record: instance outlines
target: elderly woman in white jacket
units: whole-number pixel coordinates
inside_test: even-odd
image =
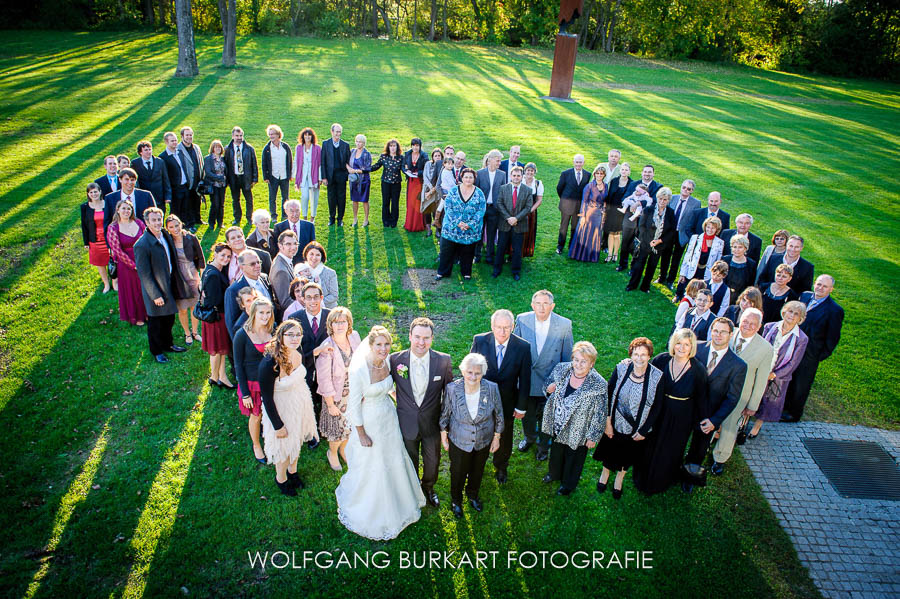
[[[694,278],[700,278],[699,273],[703,273],[702,279],[708,282],[711,278],[711,267],[723,256],[724,241],[718,236],[722,228],[721,220],[717,217],[708,217],[703,224],[703,234],[693,234],[689,241],[685,251],[681,269],[679,282],[676,291],[676,299],[680,300],[689,281]]]

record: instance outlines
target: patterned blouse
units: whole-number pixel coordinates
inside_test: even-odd
[[[222,177],[220,180],[218,177],[212,179],[212,186],[218,188],[225,187],[225,164],[224,159],[218,156],[214,155],[213,161],[214,169],[214,173]]]
[[[401,171],[403,159],[403,155],[395,156],[390,156],[386,154],[381,154],[379,160],[371,166],[368,172],[374,172],[383,166],[384,170],[381,180],[386,183],[397,183],[401,182]]]
[[[476,186],[468,201],[464,201],[461,195],[459,186],[454,186],[445,197],[442,237],[459,244],[468,245],[473,244],[480,240],[482,236],[483,219],[486,211],[486,202],[483,192]],[[459,223],[467,223],[469,228],[464,231],[458,227]]]

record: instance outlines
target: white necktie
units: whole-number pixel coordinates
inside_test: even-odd
[[[580,184],[581,177],[581,173],[580,171],[576,171],[576,180],[577,184]]]
[[[415,369],[414,386],[413,390],[416,403],[420,406],[424,400],[424,396],[427,385],[427,374],[423,360],[414,360]]]

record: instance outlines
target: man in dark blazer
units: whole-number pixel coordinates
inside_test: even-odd
[[[242,273],[225,291],[225,320],[228,331],[232,331],[234,323],[240,315],[241,309],[237,302],[238,291],[245,287],[250,287],[256,290],[260,297],[268,299],[275,304],[277,300],[269,283],[267,275],[263,271],[261,260],[255,248],[247,247],[239,254],[238,259]]]
[[[736,234],[741,234],[747,236],[749,243],[749,248],[746,256],[754,260],[757,265],[759,264],[762,248],[762,239],[749,231],[753,221],[753,217],[747,213],[742,213],[735,218],[736,228],[723,230],[718,236],[725,242],[724,251],[725,254],[730,254],[730,248],[731,238]]]
[[[118,164],[115,155],[108,155],[104,161],[104,166],[106,170],[105,174],[93,181],[100,186],[102,197],[119,190],[118,171]]]
[[[437,480],[440,458],[440,428],[439,423],[443,397],[446,387],[452,380],[452,363],[450,355],[432,350],[434,324],[429,318],[418,317],[411,322],[409,335],[410,349],[392,353],[390,357],[390,373],[396,385],[397,414],[406,449],[415,468],[418,473],[420,448],[422,455],[422,468],[421,487],[427,503],[434,507],[439,507],[439,499],[434,490],[434,485]]]
[[[144,218],[144,211],[148,208],[157,206],[153,195],[149,192],[135,188],[137,179],[136,173],[131,168],[126,168],[119,171],[119,177],[120,189],[104,197],[104,210],[106,222],[110,222],[114,214],[116,205],[120,200],[127,199],[132,202],[134,209],[134,217],[143,220]]]
[[[138,157],[131,161],[131,167],[137,174],[137,188],[150,192],[159,203],[159,207],[164,210],[171,203],[171,189],[168,177],[168,169],[162,160],[154,157],[152,153],[152,145],[148,140],[143,140],[137,144]]]
[[[793,270],[788,286],[799,295],[812,290],[814,275],[814,265],[801,256],[804,244],[803,238],[798,235],[791,235],[788,239],[784,253],[780,255],[774,254],[767,261],[765,267],[758,272],[756,283],[758,287],[764,284],[773,282],[775,277],[775,271],[779,265],[783,263],[791,266]]]
[[[694,180],[688,179],[682,182],[680,194],[672,198],[670,205],[676,217],[676,228],[677,234],[669,252],[661,253],[659,282],[671,289],[676,281],[682,257],[690,238],[687,228],[690,222],[690,214],[701,207],[701,202],[692,196],[695,186]]]
[[[293,256],[293,265],[303,261],[302,252],[308,243],[315,240],[315,228],[314,223],[301,219],[301,208],[299,200],[288,200],[284,205],[284,209],[287,215],[286,219],[276,224],[272,230],[277,240],[281,233],[288,230],[293,231],[297,237],[298,249],[297,253]]]
[[[165,132],[163,138],[167,147],[158,155],[166,166],[170,184],[171,194],[170,212],[178,216],[184,222],[188,221],[188,173],[186,165],[189,157],[178,150],[178,139],[174,132]]]
[[[280,321],[285,311],[295,300],[290,294],[290,286],[295,277],[293,267],[293,258],[298,250],[297,237],[292,230],[286,230],[278,236],[277,246],[279,251],[273,259],[269,274],[269,282],[274,292],[276,299],[275,307],[278,320]]]
[[[584,155],[576,154],[573,159],[573,168],[563,171],[560,175],[556,190],[559,198],[559,209],[561,216],[556,253],[561,255],[566,243],[566,239],[571,228],[570,244],[574,237],[578,219],[577,215],[580,209],[584,189],[590,181],[590,174],[584,170]]]
[[[631,291],[639,287],[642,292],[649,293],[651,282],[662,253],[671,250],[672,245],[675,241],[676,231],[676,220],[674,212],[669,206],[669,197],[661,194],[654,203],[643,211],[639,219],[638,233],[640,241],[640,248],[637,256],[632,263],[632,274],[625,290]],[[661,223],[662,227],[658,229],[656,225],[657,221]]]
[[[831,275],[823,274],[816,278],[813,292],[806,292],[802,294],[799,301],[807,304],[807,315],[800,328],[808,337],[808,345],[788,387],[783,413],[781,418],[782,422],[797,422],[801,418],[820,363],[830,357],[839,342],[844,315],[843,309],[831,296],[835,281]]]
[[[232,133],[232,140],[225,149],[224,158],[226,170],[226,181],[231,191],[233,214],[233,225],[239,225],[242,217],[240,198],[242,192],[245,200],[247,220],[250,220],[253,210],[253,197],[252,188],[258,181],[259,174],[256,154],[253,146],[244,141],[244,133],[240,126],[234,126]]]
[[[326,185],[329,210],[329,226],[334,225],[343,226],[343,220],[346,204],[347,183],[349,176],[347,168],[350,158],[350,145],[341,139],[342,131],[342,126],[335,122],[331,128],[331,138],[322,142],[321,164],[322,172],[322,184]]]
[[[691,329],[695,334],[698,341],[707,341],[710,327],[715,318],[715,316],[710,309],[713,302],[712,292],[708,289],[699,290],[695,303],[695,307],[688,312],[683,323],[683,328]]]
[[[730,215],[721,208],[721,196],[720,192],[714,191],[708,195],[707,206],[695,209],[689,216],[690,220],[686,227],[688,242],[692,235],[698,234],[703,235],[703,224],[707,218],[715,216],[720,220],[722,225],[721,229],[726,231],[730,226]]]
[[[522,418],[526,412],[530,390],[531,376],[531,350],[528,342],[512,333],[514,326],[514,315],[508,310],[502,309],[494,312],[491,317],[491,332],[475,335],[470,352],[484,355],[488,364],[488,370],[484,378],[497,384],[500,390],[505,426],[501,437],[500,448],[493,456],[493,461],[497,483],[504,484],[508,478],[508,463],[512,451],[513,429],[513,418]]]
[[[477,171],[475,184],[483,193],[487,204],[484,219],[483,229],[486,241],[485,256],[487,264],[493,264],[495,256],[495,240],[500,216],[496,208],[496,204],[499,200],[500,188],[507,183],[506,173],[499,168],[502,155],[497,149],[489,151],[486,167]],[[482,242],[478,241],[475,247],[475,263],[481,261]]]
[[[494,262],[492,277],[496,278],[500,275],[505,258],[507,246],[511,246],[511,267],[514,281],[521,279],[522,250],[525,234],[528,230],[528,218],[533,202],[531,187],[521,184],[523,173],[522,167],[514,166],[511,175],[511,182],[501,187],[498,199],[495,205],[499,215],[498,224],[499,237]]]
[[[193,141],[194,132],[191,127],[181,127],[180,134],[181,140],[177,147],[177,151],[182,158],[182,162],[186,169],[187,185],[186,211],[188,215],[187,225],[191,232],[196,232],[197,226],[202,223],[201,206],[201,197],[198,191],[199,182],[203,179],[204,160],[201,150]]]
[[[163,214],[160,209],[153,207],[148,209],[144,219],[147,227],[140,239],[134,244],[135,265],[141,284],[142,295],[147,314],[147,331],[150,350],[158,364],[168,362],[165,352],[183,352],[187,350],[183,347],[174,345],[172,331],[177,310],[176,300],[189,297],[187,285],[182,279],[178,271],[176,250],[172,238],[163,228]]]
[[[655,172],[655,166],[648,164],[642,169],[642,175],[640,180],[633,182],[635,186],[639,183],[644,183],[647,187],[649,195],[655,200],[657,195],[658,190],[663,186],[654,180]]]
[[[710,341],[698,345],[696,358],[707,369],[707,390],[705,399],[701,401],[697,409],[699,422],[695,425],[689,450],[685,459],[685,468],[687,475],[682,485],[684,491],[690,493],[695,483],[703,484],[705,471],[701,468],[715,431],[729,415],[739,402],[746,377],[747,364],[728,348],[735,325],[727,318],[719,317],[714,320],[710,330]]]
[[[519,161],[518,159],[520,155],[520,145],[514,145],[510,147],[509,154],[509,158],[502,160],[499,167],[507,176],[507,180],[511,180],[511,171],[513,167],[518,166],[524,169],[525,164]]]
[[[304,299],[305,308],[286,316],[285,320],[290,319],[298,321],[301,325],[303,335],[300,349],[306,373],[306,381],[312,396],[314,407],[314,412],[317,416],[321,411],[322,397],[317,391],[315,362],[314,351],[328,336],[326,323],[330,310],[323,307],[324,292],[318,283],[310,282],[303,286],[301,294]],[[306,443],[310,449],[315,449],[320,442],[314,439]]]

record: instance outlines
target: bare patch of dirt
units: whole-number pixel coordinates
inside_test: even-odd
[[[16,270],[20,264],[28,258],[31,254],[45,245],[48,240],[43,238],[7,247],[0,247],[0,281],[6,278],[7,274]]]
[[[435,328],[435,337],[441,338],[452,328],[462,320],[461,315],[454,312],[429,314],[428,317],[434,322]],[[409,326],[413,319],[424,314],[411,311],[403,311],[395,313],[394,320],[397,334],[405,336],[405,333],[409,330]]]
[[[423,269],[407,269],[402,278],[402,287],[407,290],[432,291],[436,290],[441,286],[441,282],[433,280],[436,273],[436,269]]]

